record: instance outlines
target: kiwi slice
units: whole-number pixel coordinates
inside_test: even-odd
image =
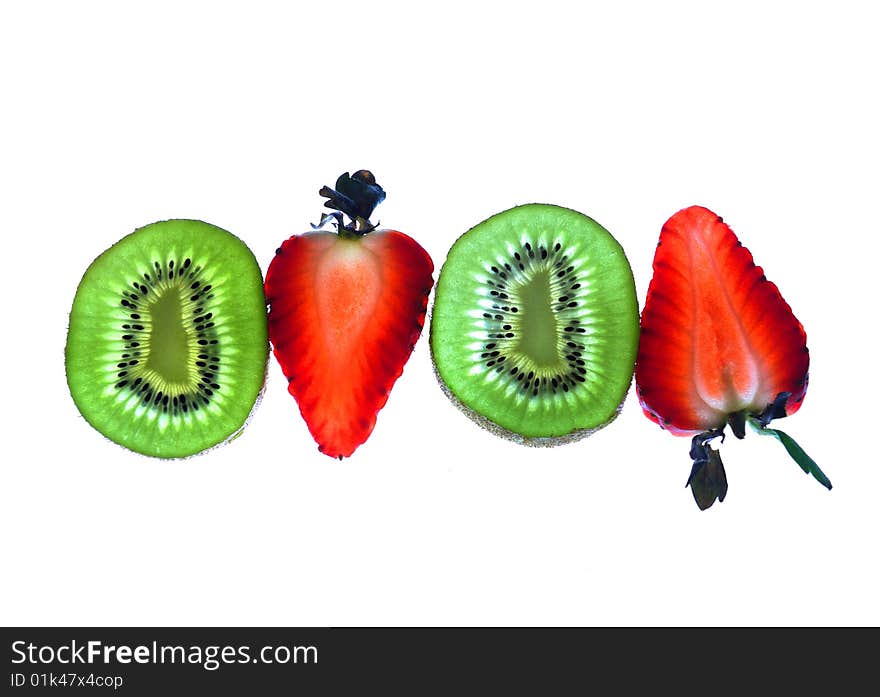
[[[160,458],[188,457],[234,437],[243,428],[264,386],[268,354],[267,319],[261,272],[253,254],[241,240],[221,228],[196,220],[168,220],[141,227],[107,250],[90,265],[78,287],[71,312],[66,349],[66,373],[71,395],[84,418],[107,438],[131,450]]]
[[[547,204],[528,204],[504,211],[475,226],[455,242],[439,275],[431,319],[430,344],[435,370],[446,394],[470,417],[496,434],[529,445],[555,445],[589,435],[616,418],[632,379],[639,335],[639,316],[633,274],[622,248],[609,232],[589,217],[569,209]]]

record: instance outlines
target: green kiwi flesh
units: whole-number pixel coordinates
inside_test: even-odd
[[[161,458],[178,458],[193,455],[235,437],[243,428],[263,388],[268,357],[267,319],[261,272],[253,254],[241,240],[221,228],[196,220],[168,220],[141,227],[107,250],[90,265],[78,287],[71,311],[65,357],[67,380],[72,397],[84,418],[107,438],[138,453]]]
[[[529,445],[555,445],[587,436],[612,421],[617,416],[630,386],[638,346],[639,316],[633,273],[622,248],[607,230],[585,215],[569,209],[547,204],[528,204],[499,213],[469,230],[453,245],[439,275],[431,317],[430,346],[436,374],[448,397],[470,417],[496,434]]]

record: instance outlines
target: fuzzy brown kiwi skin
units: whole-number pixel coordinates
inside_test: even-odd
[[[614,412],[606,421],[591,428],[583,429],[577,429],[569,433],[558,436],[530,438],[504,428],[461,402],[443,380],[439,372],[432,351],[431,358],[433,373],[441,389],[448,399],[466,416],[482,428],[501,438],[529,447],[540,448],[550,448],[575,442],[586,438],[607,426],[617,418],[621,412],[632,385],[632,379],[629,384]],[[430,336],[433,341],[433,304],[430,314]]]

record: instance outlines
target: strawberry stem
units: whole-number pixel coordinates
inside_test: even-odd
[[[745,428],[746,416],[744,412],[740,411],[729,414],[728,419],[728,424],[736,438],[742,440],[745,436]]]
[[[320,227],[332,218],[335,222],[340,235],[361,237],[377,227],[368,220],[375,209],[385,198],[385,193],[381,186],[377,184],[374,176],[369,170],[360,170],[351,175],[347,172],[339,176],[334,189],[324,185],[319,191],[319,195],[328,199],[323,205],[335,212],[323,215],[321,221],[316,227]],[[350,221],[346,224],[343,216],[347,216]]]

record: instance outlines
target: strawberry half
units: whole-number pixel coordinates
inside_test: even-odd
[[[433,263],[427,252],[409,236],[393,230],[376,231],[368,219],[385,194],[370,172],[363,170],[350,176],[346,172],[337,181],[335,190],[324,186],[319,193],[329,199],[324,205],[335,212],[325,215],[315,231],[291,237],[280,246],[267,271],[265,287],[269,307],[268,326],[273,350],[319,450],[332,457],[345,458],[367,439],[420,334],[433,281]],[[335,222],[336,232],[319,230],[327,221]],[[351,219],[346,225],[343,216]]]
[[[640,345],[636,365],[636,386],[642,408],[649,418],[676,435],[693,435],[691,455],[694,462],[688,482],[701,510],[723,500],[728,486],[719,453],[708,444],[729,426],[736,437],[743,438],[747,421],[757,432],[778,438],[801,467],[830,489],[830,481],[789,436],[767,426],[772,419],[793,414],[800,406],[807,391],[809,360],[805,331],[777,289],[723,220],[707,208],[693,206],[677,212],[663,226],[654,259],[654,273],[641,319]]]

